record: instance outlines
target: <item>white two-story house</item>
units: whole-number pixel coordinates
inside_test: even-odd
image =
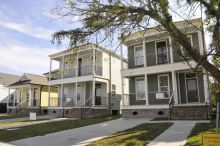
[[[153,27],[143,31],[137,32],[132,34],[124,41],[122,43],[127,46],[128,52],[128,68],[123,68],[121,73],[123,78],[129,79],[129,94],[123,94],[123,102],[122,113],[123,117],[164,117],[174,119],[207,119],[209,116],[209,109],[210,101],[208,85],[208,78],[204,69],[200,67],[197,72],[192,72],[191,67],[196,67],[197,64],[184,52],[182,46],[175,42],[163,28]],[[194,19],[187,21],[180,21],[175,23],[176,25],[182,32],[186,34],[196,52],[202,55],[205,51],[205,44],[200,25],[201,25],[201,19]],[[185,54],[188,63],[183,58],[181,54]]]
[[[68,117],[92,117],[105,115],[115,111],[120,111],[121,91],[121,77],[120,72],[121,68],[121,60],[122,58],[118,55],[106,49],[96,45],[92,44],[87,44],[81,46],[69,49],[50,55],[49,56],[51,59],[50,68],[52,68],[54,60],[59,63],[59,68],[55,70],[51,71],[46,75],[49,79],[49,85],[58,87],[58,99],[51,96],[49,98],[49,102],[48,113],[52,115]],[[126,60],[122,60],[125,66],[126,64]]]

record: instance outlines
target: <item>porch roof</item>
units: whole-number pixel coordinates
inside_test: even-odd
[[[43,76],[37,75],[26,73],[18,80],[19,81],[13,83],[7,86],[9,87],[20,86],[29,84],[40,85],[48,85],[48,83],[47,78]]]

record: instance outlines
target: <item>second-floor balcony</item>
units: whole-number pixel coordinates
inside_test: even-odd
[[[55,80],[65,78],[71,78],[79,76],[85,76],[92,75],[93,73],[93,66],[91,65],[87,65],[89,66],[84,66],[76,68],[70,69],[65,69],[63,70],[63,74],[62,76],[62,71],[59,71],[55,73],[51,73],[51,80]],[[95,74],[101,76],[102,76],[102,67],[97,65],[95,65]]]
[[[187,60],[191,60],[191,58],[190,56],[179,51],[175,51],[177,50],[170,52],[171,51],[167,51],[158,53],[150,53],[145,56],[141,55],[139,56],[130,56],[130,58],[128,58],[129,66],[129,68],[133,68],[142,67],[144,66],[146,60],[146,66],[153,66],[157,65],[168,64],[172,63],[179,62]],[[147,58],[145,60],[144,56],[145,57]]]

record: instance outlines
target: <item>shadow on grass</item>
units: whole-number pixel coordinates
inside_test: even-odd
[[[140,146],[148,144],[148,143],[160,134],[165,130],[173,124],[171,123],[144,123],[146,124],[142,124],[133,128],[128,129],[117,133],[109,137],[104,138],[93,143],[89,144],[89,146],[100,146],[104,145],[109,146],[132,146],[136,145]]]

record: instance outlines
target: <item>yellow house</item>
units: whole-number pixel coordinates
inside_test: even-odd
[[[12,100],[13,102],[7,105],[8,113],[11,114],[27,114],[30,112],[42,113],[42,110],[45,114],[47,112],[48,102],[48,97],[49,97],[48,93],[49,87],[50,89],[50,97],[57,98],[58,98],[57,89],[56,87],[50,87],[48,85],[48,81],[46,77],[32,74],[24,73],[21,77],[17,82],[13,83],[7,87],[10,89],[14,89],[15,90],[14,95],[9,97],[13,99],[9,99],[7,100]],[[53,101],[54,106],[59,103],[54,102]],[[9,94],[10,94],[10,90],[9,90]]]

